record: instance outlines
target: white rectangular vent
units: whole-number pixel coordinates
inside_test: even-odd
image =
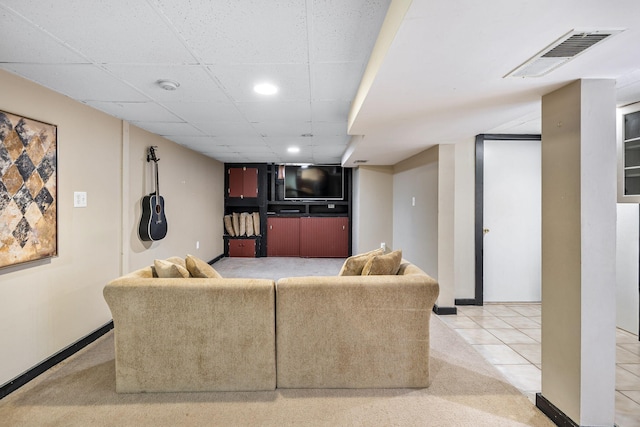
[[[569,61],[595,45],[624,30],[619,29],[614,30],[605,30],[581,31],[573,30],[558,39],[521,65],[510,72],[504,77],[539,77],[545,75],[551,71]]]

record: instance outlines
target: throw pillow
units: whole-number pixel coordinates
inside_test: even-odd
[[[339,276],[354,276],[361,275],[362,271],[368,260],[372,257],[376,255],[380,255],[384,254],[384,250],[381,248],[379,248],[365,253],[352,256],[346,259],[339,273]]]
[[[246,217],[245,215],[246,223],[245,228],[247,237],[250,237],[254,235],[253,217],[252,213],[247,213]]]
[[[189,274],[188,270],[180,265],[168,261],[162,260],[154,260],[154,265],[156,273],[159,278],[188,278]]]
[[[230,237],[235,237],[235,231],[233,227],[232,220],[232,215],[225,215],[224,218],[224,223],[225,229],[228,235],[232,236]]]
[[[239,220],[240,214],[236,212],[233,212],[232,215],[232,224],[234,231],[234,236],[240,236],[240,231]]]
[[[246,219],[247,213],[245,212],[241,212],[239,218],[239,231],[238,236],[245,236],[246,232]]]
[[[252,214],[253,216],[254,234],[256,235],[260,235],[260,215],[257,211]]]
[[[402,259],[402,250],[397,250],[385,255],[374,256],[368,260],[362,271],[362,275],[396,275],[400,267]]]
[[[168,262],[176,264],[184,268],[186,268],[186,263],[184,259],[180,257],[176,256],[171,256],[166,259]]]
[[[206,262],[196,257],[191,255],[187,255],[186,260],[186,267],[191,277],[198,278],[222,278],[222,276],[210,265]]]

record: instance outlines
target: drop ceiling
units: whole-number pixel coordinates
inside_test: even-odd
[[[640,100],[640,1],[565,0],[479,1],[471,0],[273,0],[132,0],[44,2],[40,0],[0,0],[0,68],[25,78],[223,162],[300,162],[353,164],[364,159],[368,164],[391,165],[436,144],[469,141],[478,133],[539,133],[541,96],[578,78],[615,78],[619,106]],[[625,30],[538,79],[503,77],[568,31],[600,28]],[[276,84],[280,91],[270,98],[256,94],[251,88],[264,80]],[[178,90],[164,91],[156,82],[165,78],[180,83]],[[286,152],[289,146],[300,146],[298,154]]]

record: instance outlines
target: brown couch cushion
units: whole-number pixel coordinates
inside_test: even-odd
[[[387,254],[374,256],[369,259],[363,268],[362,275],[397,275],[402,259],[402,250],[397,250]]]
[[[167,260],[161,260],[155,259],[154,264],[155,272],[159,278],[188,278],[189,274],[188,270],[182,266],[176,263],[171,262]]]
[[[186,268],[191,276],[195,278],[223,278],[213,267],[203,260],[191,255],[187,255],[186,260]]]
[[[384,254],[384,250],[381,248],[379,248],[365,253],[352,256],[346,259],[339,273],[339,276],[357,276],[362,274],[362,271],[368,260],[372,257],[376,255],[380,255]]]

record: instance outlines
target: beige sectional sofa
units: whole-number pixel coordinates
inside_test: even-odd
[[[311,277],[296,277],[280,279],[277,284],[276,321],[277,388],[410,388],[427,387],[429,383],[429,322],[433,306],[438,295],[438,283],[414,265],[405,262],[398,275]]]
[[[275,284],[273,280],[252,279],[196,278],[156,278],[150,266],[112,281],[104,289],[104,296],[112,312],[115,334],[116,392],[237,391],[272,390],[276,387],[275,340]]]
[[[425,387],[429,386],[429,321],[432,308],[438,295],[438,282],[413,265],[404,261],[397,275],[360,276],[302,277],[280,279],[276,285],[273,280],[210,278],[157,278],[151,266],[109,282],[103,291],[112,313],[115,331],[116,391],[122,392],[272,390],[278,388],[382,388]]]

